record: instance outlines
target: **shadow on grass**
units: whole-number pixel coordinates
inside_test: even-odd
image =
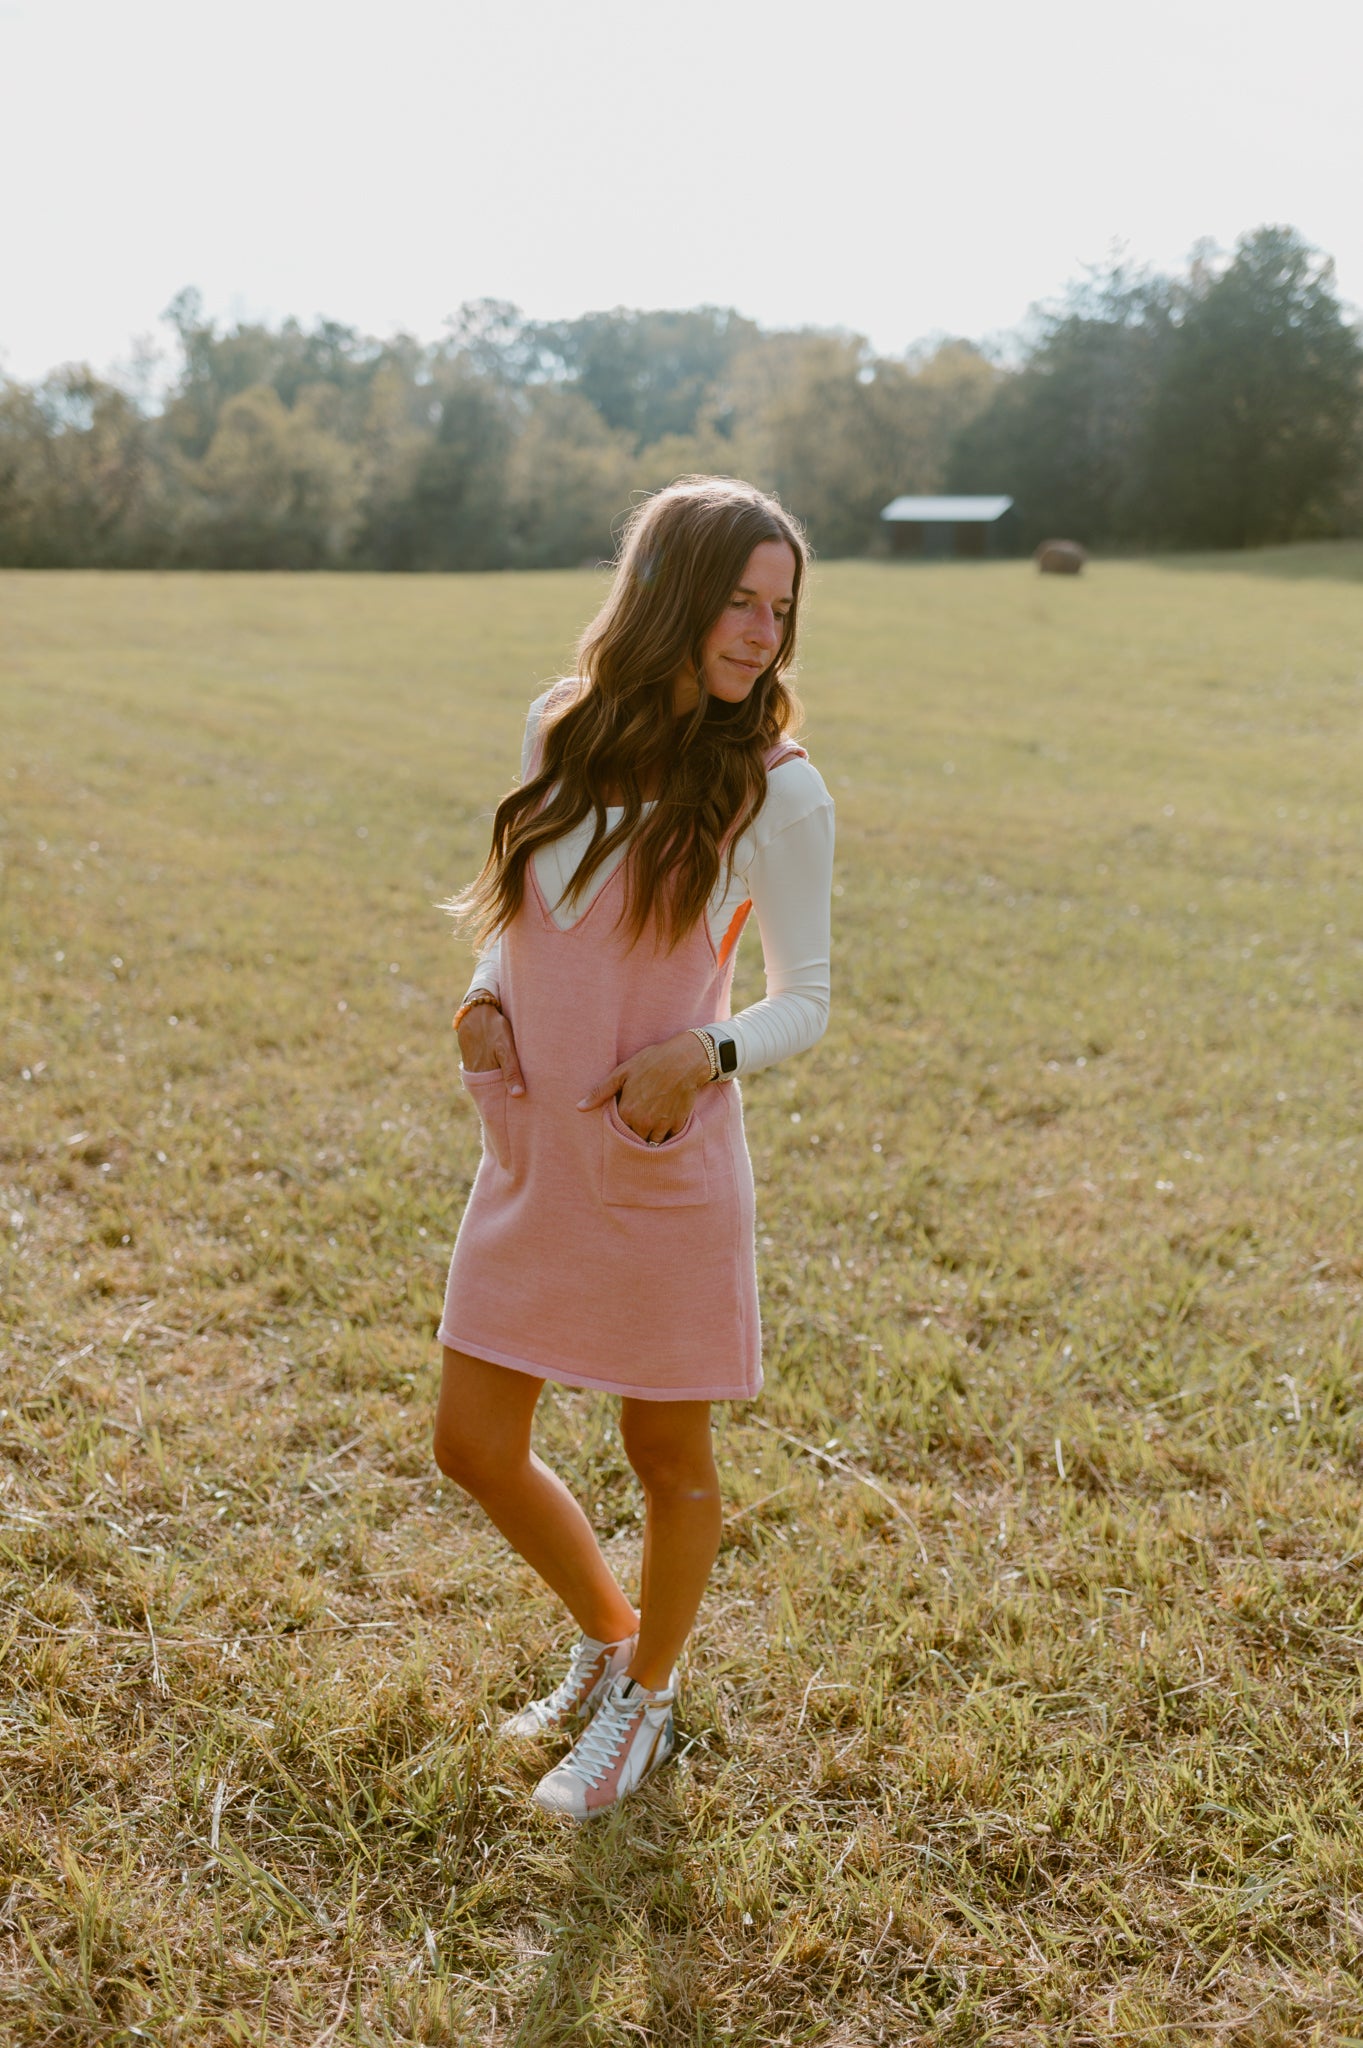
[[[678,1785],[664,1772],[647,1793],[610,1818],[573,1828],[567,1845],[572,1881],[557,1905],[557,1919],[538,1981],[522,2008],[507,2048],[615,2048],[630,2037],[674,2044],[679,2048],[706,2048],[719,2040],[739,2044],[743,2034],[731,2032],[713,1991],[717,1957],[705,1930],[714,1913],[714,1896],[697,1882],[694,1837]]]
[[[1153,566],[1186,572],[1228,574],[1289,580],[1333,580],[1356,583],[1363,582],[1363,540],[1342,540],[1210,553],[1160,554],[1143,557]]]

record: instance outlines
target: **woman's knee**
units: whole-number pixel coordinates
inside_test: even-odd
[[[433,1457],[440,1472],[479,1500],[515,1479],[529,1461],[531,1420],[540,1384],[447,1351],[444,1378],[434,1426]]]
[[[476,1491],[474,1481],[483,1462],[480,1456],[480,1447],[460,1432],[442,1424],[442,1418],[437,1418],[433,1436],[433,1450],[434,1462],[442,1474],[468,1491]]]
[[[528,1455],[522,1446],[509,1444],[500,1437],[484,1437],[475,1432],[444,1424],[438,1419],[434,1434],[433,1447],[434,1460],[440,1472],[476,1499],[485,1500],[510,1483],[527,1462]]]
[[[668,1413],[674,1404],[631,1403],[623,1410],[621,1420],[622,1441],[631,1466],[647,1493],[707,1499],[718,1492],[718,1481],[709,1432],[708,1412],[702,1420]],[[647,1406],[654,1413],[641,1413]]]

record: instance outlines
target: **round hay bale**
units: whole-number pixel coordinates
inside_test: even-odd
[[[1062,539],[1051,539],[1042,542],[1035,552],[1033,557],[1040,573],[1076,575],[1081,572],[1087,559],[1086,551],[1078,542]]]

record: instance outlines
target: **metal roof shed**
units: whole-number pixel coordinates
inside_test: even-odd
[[[880,516],[887,529],[893,555],[926,559],[962,558],[975,559],[995,557],[1008,551],[1012,536],[1012,497],[1000,496],[900,496],[884,508]]]

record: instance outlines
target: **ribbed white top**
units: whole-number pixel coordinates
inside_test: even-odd
[[[766,995],[728,1020],[738,1051],[738,1072],[752,1072],[810,1047],[824,1032],[829,1014],[831,889],[835,831],[833,800],[813,763],[796,756],[770,771],[767,796],[757,818],[736,843],[732,883],[726,888],[723,870],[708,909],[709,928],[718,949],[737,907],[750,897],[763,948]],[[534,855],[535,876],[559,928],[568,929],[586,910],[624,856],[623,847],[597,869],[590,894],[577,906],[565,900],[566,889],[593,835],[589,817]],[[499,940],[481,956],[469,985],[498,992]],[[521,778],[528,774],[540,713],[549,694],[546,690],[530,705],[522,751]],[[607,807],[612,823],[623,815],[623,807]]]

